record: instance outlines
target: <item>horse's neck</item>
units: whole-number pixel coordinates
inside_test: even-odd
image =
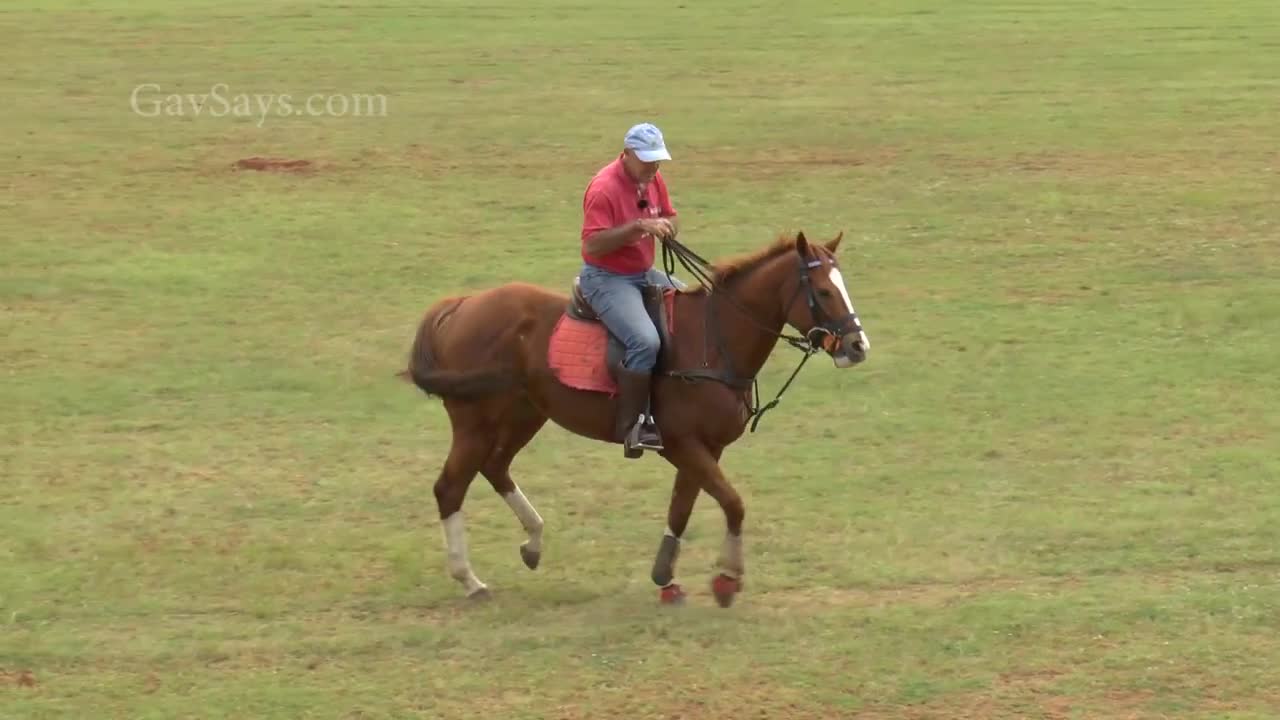
[[[763,367],[777,343],[785,322],[785,309],[780,307],[778,289],[780,282],[778,260],[774,260],[755,270],[748,276],[737,278],[720,292],[730,297],[715,299],[717,320],[737,373],[746,377],[755,377]]]

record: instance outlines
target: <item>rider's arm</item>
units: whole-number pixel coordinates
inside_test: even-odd
[[[597,257],[606,255],[636,239],[639,228],[639,222],[634,220],[617,225],[619,214],[611,197],[598,186],[594,185],[588,188],[584,201],[584,211],[582,233],[583,246],[586,253]]]
[[[627,244],[632,240],[639,229],[639,224],[637,220],[633,220],[622,225],[598,231],[588,236],[584,241],[584,246],[587,253],[594,256],[600,256],[605,255]]]

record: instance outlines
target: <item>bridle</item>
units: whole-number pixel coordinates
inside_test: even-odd
[[[823,310],[810,277],[810,271],[826,263],[823,257],[809,259],[797,254],[799,283],[783,311],[783,318],[788,317],[801,292],[805,294],[813,325],[803,336],[776,331],[766,326],[745,309],[728,293],[716,293],[718,288],[710,272],[711,264],[674,238],[661,240],[664,269],[670,281],[676,260],[708,289],[706,325],[714,339],[724,369],[711,369],[706,348],[713,338],[708,337],[703,349],[702,368],[692,370],[667,370],[665,374],[691,382],[701,379],[712,379],[738,390],[751,389],[754,407],[748,407],[748,417],[751,421],[751,433],[755,431],[764,413],[778,405],[781,398],[810,357],[822,351],[824,336],[840,341],[844,334],[863,331],[856,311],[839,318],[832,318]],[[717,297],[724,298],[762,331],[786,342],[803,353],[799,363],[773,399],[762,407],[759,402],[758,381],[756,377],[742,378],[736,375],[732,357],[725,344],[715,317],[715,301]]]
[[[800,292],[805,291],[813,325],[806,335],[806,340],[810,346],[820,346],[821,342],[814,342],[812,335],[817,332],[839,341],[845,335],[863,331],[858,315],[852,311],[840,318],[831,318],[817,301],[816,291],[809,276],[809,271],[826,263],[823,257],[806,261],[803,257],[797,256],[800,267],[798,284],[796,292],[788,303],[784,312],[789,314],[791,308]],[[835,266],[834,259],[830,265]]]

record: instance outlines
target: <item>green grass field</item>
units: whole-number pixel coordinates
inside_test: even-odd
[[[1276,166],[1280,16],[1272,2],[1058,2],[666,3],[610,8],[587,2],[16,2],[0,8],[0,74],[4,88],[0,300],[0,718],[33,718],[1270,718],[1280,709],[1280,502]],[[577,268],[581,189],[618,150],[625,128],[644,119],[661,125],[675,159],[664,166],[687,244],[712,259],[755,249],[785,230],[825,239],[840,231],[849,289],[875,346],[867,363],[846,372],[814,359],[778,407],[725,455],[724,466],[746,501],[747,588],[730,610],[717,608],[708,591],[724,517],[706,495],[698,501],[680,562],[689,606],[662,608],[647,573],[665,522],[671,467],[548,427],[516,461],[513,474],[547,522],[544,563],[532,574],[518,560],[519,523],[481,479],[466,503],[473,565],[496,598],[472,608],[447,573],[432,487],[449,442],[443,407],[398,380],[419,314],[436,297],[519,279],[566,291]],[[135,113],[130,92],[146,83],[143,100],[173,93],[383,94],[385,116],[304,116]],[[300,172],[255,172],[234,164],[254,155],[310,161]],[[782,345],[760,380],[770,398],[798,359]]]

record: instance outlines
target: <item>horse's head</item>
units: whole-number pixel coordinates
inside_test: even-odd
[[[786,304],[786,322],[803,334],[813,345],[826,351],[838,368],[852,367],[866,359],[870,343],[852,303],[836,255],[843,233],[824,244],[810,243],[801,231],[795,238],[794,271],[789,279],[782,283],[783,300]]]

